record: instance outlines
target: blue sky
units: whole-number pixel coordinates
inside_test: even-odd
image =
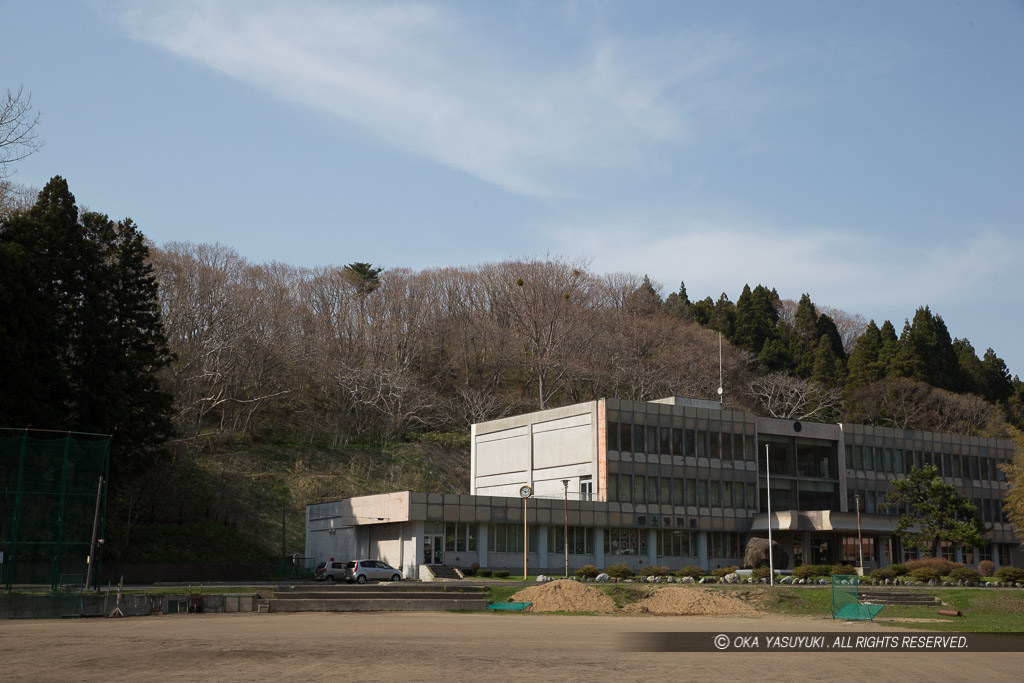
[[[673,292],[684,279],[691,298],[738,296],[745,283],[773,285],[785,299],[808,292],[815,302],[898,326],[924,304],[943,317],[954,337],[968,337],[980,353],[992,346],[1015,374],[1024,375],[1024,267],[1024,2],[1008,0],[984,2],[362,2],[227,0],[52,2],[0,0],[0,88],[23,85],[42,114],[43,150],[18,166],[17,181],[41,187],[55,173],[66,177],[81,204],[117,217],[131,216],[153,241],[221,242],[252,260],[315,266],[359,261],[415,269],[549,255],[589,259],[593,271],[647,274]]]

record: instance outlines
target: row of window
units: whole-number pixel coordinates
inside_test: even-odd
[[[567,546],[569,554],[590,554],[592,550],[592,530],[585,527],[568,526],[567,530],[564,526],[549,526],[548,531],[548,553],[564,554]]]
[[[897,516],[908,513],[906,506],[886,507],[885,500],[885,492],[870,490],[858,490],[848,489],[848,510],[854,513],[857,509],[856,495],[860,494],[860,512],[867,514],[885,514]],[[978,516],[986,523],[1010,523],[1004,509],[999,500],[988,498],[975,498],[971,500],[978,512]]]
[[[612,473],[607,477],[607,500],[611,502],[634,503],[644,503],[683,506],[742,508],[752,509],[756,507],[755,489],[753,483],[726,481],[714,481]]]
[[[716,458],[736,461],[753,460],[755,456],[753,436],[723,432],[616,422],[608,422],[607,443],[609,449],[617,451],[658,455],[673,455]]]
[[[1005,481],[1005,474],[993,458],[952,453],[941,453],[904,450],[896,448],[884,448],[856,445],[846,445],[846,465],[848,469],[900,474],[907,474],[913,469],[919,469],[927,465],[935,466],[940,476],[974,480]]]

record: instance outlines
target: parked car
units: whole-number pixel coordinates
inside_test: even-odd
[[[357,560],[348,562],[345,569],[345,579],[350,583],[364,584],[367,580],[388,581],[396,582],[402,579],[401,571],[381,561],[375,560]]]
[[[315,572],[315,580],[331,582],[345,579],[346,562],[336,561],[332,558],[328,561],[318,563]]]

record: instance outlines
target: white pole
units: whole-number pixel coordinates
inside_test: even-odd
[[[771,507],[770,482],[769,445],[766,443],[766,482],[767,498],[768,520],[768,529],[770,574],[769,578],[771,587],[774,585],[774,569],[772,539],[772,514]]]

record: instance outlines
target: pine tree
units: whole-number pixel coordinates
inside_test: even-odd
[[[940,541],[947,541],[969,547],[982,546],[988,543],[984,536],[987,530],[979,518],[975,506],[952,485],[943,482],[934,466],[928,465],[920,469],[914,468],[905,479],[891,481],[885,504],[892,511],[903,510],[895,532],[905,546],[938,555]]]
[[[928,383],[934,386],[955,392],[964,390],[967,383],[961,372],[959,360],[953,347],[952,340],[942,318],[931,313],[928,306],[917,309],[912,323],[907,321],[899,342],[899,350],[891,372],[898,376]]]
[[[853,352],[848,359],[848,373],[845,387],[851,389],[883,379],[886,375],[885,363],[880,359],[882,347],[882,340],[881,333],[875,322],[871,320],[864,332],[858,339]]]
[[[746,284],[736,304],[736,320],[734,333],[730,341],[735,345],[755,353],[760,353],[768,341],[778,338],[778,307],[779,298],[777,292],[759,285],[752,290]]]
[[[790,332],[789,349],[793,365],[793,373],[800,378],[806,379],[811,376],[815,360],[815,354],[817,343],[820,338],[818,327],[818,313],[808,294],[804,293],[800,299],[795,313],[793,326]]]
[[[692,320],[693,316],[690,309],[691,303],[688,298],[684,282],[680,282],[679,293],[672,292],[666,297],[664,305],[665,310],[671,315],[681,320]]]
[[[24,293],[27,303],[17,307],[13,322],[0,325],[0,336],[13,340],[20,368],[19,374],[0,374],[1,417],[9,423],[35,427],[113,434],[112,469],[140,466],[170,432],[171,397],[160,389],[156,376],[171,360],[161,324],[156,280],[147,262],[148,250],[141,234],[129,219],[116,224],[103,215],[88,213],[79,218],[77,206],[64,178],[55,177],[48,183],[31,209],[8,220],[0,229],[0,259],[13,266],[11,271],[3,270],[4,297],[10,292]],[[13,275],[24,279],[22,285],[5,281]]]

